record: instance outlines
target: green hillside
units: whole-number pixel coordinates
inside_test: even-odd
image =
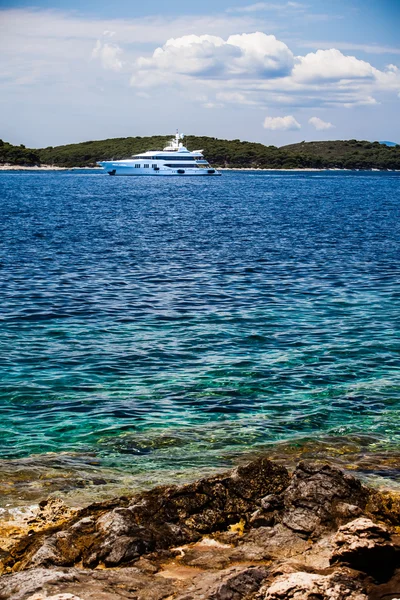
[[[332,168],[367,169],[375,168],[382,169],[399,169],[400,161],[400,145],[389,147],[378,142],[360,141],[353,139],[346,141],[341,141],[303,142],[282,147],[281,150],[290,153],[296,157],[311,158],[322,161],[321,166],[328,166]]]
[[[279,148],[251,142],[243,142],[239,140],[225,140],[208,137],[186,136],[185,143],[190,150],[203,149],[205,156],[214,167],[245,168],[271,168],[276,169],[301,168],[400,169],[400,146],[390,147],[374,142],[352,140],[344,141],[304,142]],[[45,164],[63,167],[89,167],[96,166],[96,162],[101,160],[126,158],[138,152],[161,149],[165,146],[171,136],[154,136],[150,137],[131,137],[92,141],[34,150],[0,141],[0,164],[26,165]]]
[[[34,165],[40,163],[40,158],[39,153],[35,150],[28,149],[23,145],[18,146],[14,146],[0,139],[0,164],[8,163],[12,165]]]
[[[288,153],[273,146],[265,146],[259,143],[243,142],[236,140],[222,140],[215,138],[206,137],[186,136],[185,145],[192,150],[203,150],[206,157],[213,166],[242,168],[247,167],[257,167],[288,168],[298,165],[298,159],[293,157]],[[155,136],[151,137],[140,137],[120,138],[98,141],[93,141],[39,150],[42,163],[64,166],[88,166],[95,165],[96,161],[107,159],[122,159],[139,152],[161,149],[166,146],[171,136]],[[302,166],[305,160],[300,158]]]

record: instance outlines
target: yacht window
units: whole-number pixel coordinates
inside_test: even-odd
[[[149,164],[144,164],[143,167],[145,168],[149,168]]]
[[[192,169],[195,168],[199,168],[198,165],[194,164],[195,165],[179,164],[170,164],[166,163],[164,166],[172,168],[188,168]]]
[[[157,167],[157,164],[152,164],[152,167],[153,169]]]
[[[156,160],[166,160],[170,162],[171,161],[195,161],[196,159],[195,157],[189,156],[184,156],[180,155],[182,156],[157,156],[153,158]]]
[[[135,168],[140,168],[140,164],[135,164]]]

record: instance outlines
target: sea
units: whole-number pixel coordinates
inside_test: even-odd
[[[81,504],[162,484],[179,483],[228,468],[264,453],[289,466],[301,459],[332,462],[379,485],[400,486],[400,173],[335,171],[298,172],[225,171],[221,177],[200,178],[110,177],[97,171],[3,172],[0,182],[0,507],[27,505],[53,494],[72,504]]]

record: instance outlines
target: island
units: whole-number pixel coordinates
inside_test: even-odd
[[[210,137],[188,136],[185,139],[188,147],[194,149],[202,149],[207,160],[217,168],[237,169],[317,169],[400,170],[400,145],[396,144],[391,146],[379,142],[359,141],[354,139],[346,140],[302,142],[280,147],[264,145],[260,143],[235,140],[226,140]],[[95,168],[98,161],[110,159],[119,160],[147,150],[164,147],[169,136],[160,136],[140,137],[136,136],[93,141],[36,149],[27,148],[23,145],[16,146],[4,141],[0,140],[0,168],[14,167],[59,168]]]

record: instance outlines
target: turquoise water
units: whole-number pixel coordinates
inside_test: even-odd
[[[167,473],[186,473],[225,466],[245,451],[254,452],[280,442],[302,440],[362,440],[361,446],[371,452],[396,451],[400,446],[400,335],[400,174],[336,172],[225,172],[221,178],[200,179],[113,178],[97,173],[4,173],[0,174],[1,213],[0,228],[0,467],[9,482],[31,464],[43,474],[49,468],[87,474],[93,468],[98,472],[142,477],[156,481]]]

